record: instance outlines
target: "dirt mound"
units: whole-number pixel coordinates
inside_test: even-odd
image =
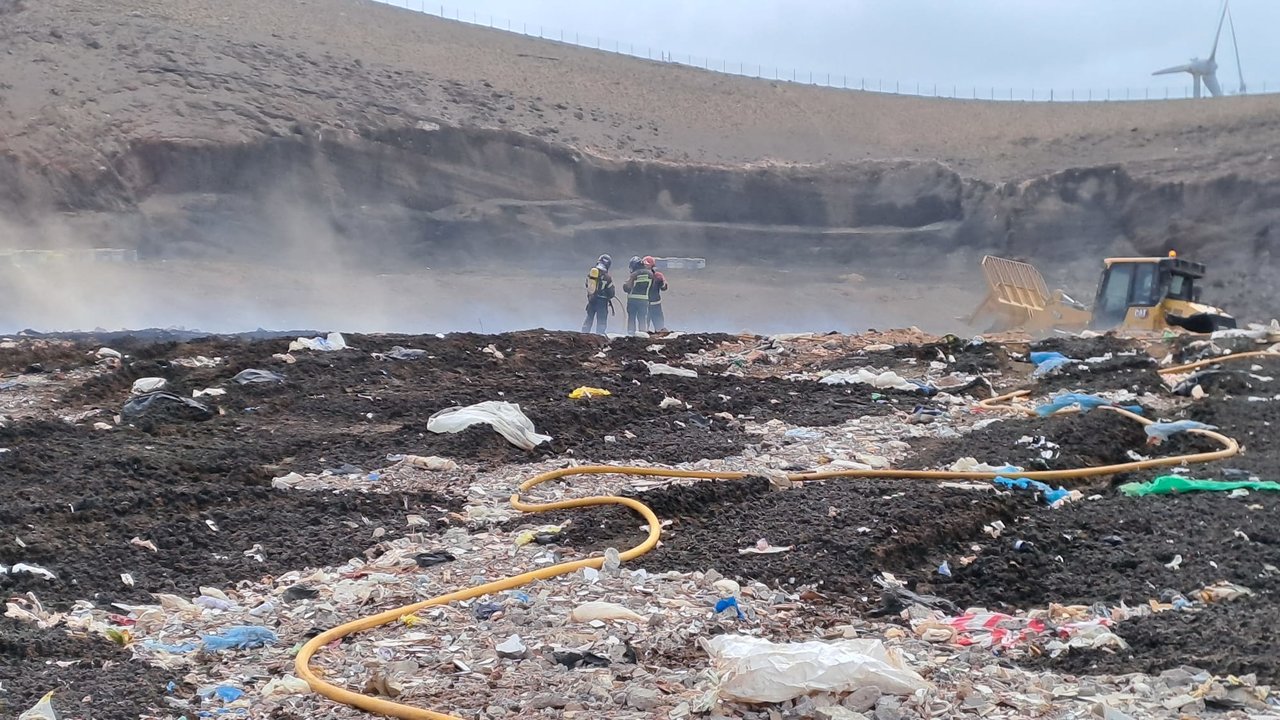
[[[1280,682],[1280,660],[1273,651],[1280,641],[1280,630],[1272,618],[1271,598],[1244,598],[1230,603],[1211,606],[1188,612],[1167,612],[1122,623],[1115,631],[1129,644],[1130,649],[1113,652],[1075,652],[1039,663],[1049,670],[1079,674],[1114,674],[1132,672],[1145,672],[1154,674],[1183,665],[1207,670],[1218,675],[1241,675],[1256,673],[1261,684],[1275,685]]]
[[[60,607],[78,599],[92,599],[99,603],[146,601],[153,592],[193,593],[200,585],[221,585],[307,566],[339,563],[361,554],[374,543],[372,532],[381,526],[389,539],[408,533],[407,514],[437,517],[454,501],[430,494],[404,495],[303,493],[273,490],[264,464],[281,459],[268,444],[264,449],[243,443],[198,443],[198,437],[157,438],[126,429],[102,432],[55,422],[29,422],[0,429],[0,445],[14,448],[4,466],[6,500],[0,508],[0,526],[11,527],[24,543],[0,545],[0,564],[23,562],[43,566],[58,576],[53,582],[30,574],[0,575],[0,593],[36,592],[44,602]],[[134,538],[156,545],[156,552],[133,543]],[[120,578],[123,572],[132,576],[132,588]]]
[[[937,545],[980,535],[982,525],[1001,518],[1010,520],[1031,506],[1026,498],[945,489],[928,482],[884,480],[851,480],[804,484],[802,488],[770,493],[767,481],[756,479],[743,481],[707,482],[638,494],[637,499],[653,506],[661,518],[675,521],[664,530],[663,545],[636,562],[651,571],[714,569],[726,575],[790,587],[802,584],[819,584],[825,591],[854,596],[869,591],[872,579],[881,571],[897,572],[918,566]],[[597,510],[574,524],[563,540],[583,549],[628,548],[643,539],[635,516],[619,509]],[[776,546],[792,546],[792,551],[776,554],[739,553],[754,546],[761,538]]]
[[[916,576],[938,593],[960,604],[1002,608],[1042,607],[1051,602],[1069,604],[1118,603],[1141,604],[1167,590],[1187,594],[1224,579],[1265,594],[1280,591],[1280,574],[1265,569],[1276,560],[1274,547],[1280,542],[1280,528],[1273,520],[1280,498],[1270,493],[1234,499],[1221,492],[1185,496],[1131,498],[1115,495],[1071,504],[1057,510],[1042,508],[1008,527],[1001,539],[980,538],[981,551],[968,566],[953,562],[951,578],[927,573]],[[967,556],[974,554],[968,543],[952,547],[946,555]],[[1015,547],[1017,539],[1032,545]]]
[[[104,638],[91,637],[83,638],[71,637],[61,630],[42,630],[28,623],[0,616],[0,686],[5,690],[0,695],[0,716],[15,718],[48,691],[54,691],[56,706],[64,718],[72,707],[70,716],[110,720],[142,717],[153,708],[164,707],[163,698],[170,681],[175,682],[175,691],[182,692],[191,690],[182,683],[180,674],[130,661],[130,654]]]
[[[1023,419],[1016,416],[1001,420],[961,437],[921,441],[902,466],[909,469],[935,469],[949,467],[956,459],[967,456],[989,464],[1000,466],[1010,464],[1030,470],[1052,470],[1088,467],[1130,461],[1129,451],[1142,448],[1147,439],[1141,426],[1107,411],[1094,411],[1089,413],[1046,418]]]

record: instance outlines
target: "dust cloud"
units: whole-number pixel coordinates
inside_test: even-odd
[[[0,223],[0,332],[58,332],[159,328],[231,333],[262,329],[364,332],[500,332],[531,328],[578,330],[584,315],[583,279],[595,256],[533,268],[500,259],[426,262],[412,257],[406,242],[363,242],[335,228],[328,212],[296,198],[264,197],[258,207],[271,209],[242,217],[235,241],[203,245],[187,242],[140,253],[136,261],[92,260],[93,233],[79,231],[54,216],[40,223]],[[670,289],[663,300],[670,328],[687,331],[750,332],[850,331],[912,325],[938,331],[957,331],[954,306],[972,307],[981,291],[976,274],[948,286],[945,277],[908,276],[883,270],[861,276],[842,267],[834,270],[715,265],[705,270],[668,270]],[[618,299],[610,330],[625,331],[624,300]],[[604,247],[623,265],[631,253]],[[11,253],[35,248],[55,252],[42,256]],[[619,286],[625,269],[615,266]]]

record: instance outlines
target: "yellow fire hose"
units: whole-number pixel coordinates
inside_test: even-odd
[[[553,578],[587,568],[601,568],[605,558],[593,557],[554,565],[442,595],[352,621],[322,632],[301,647],[295,659],[295,671],[318,695],[375,714],[406,720],[465,720],[456,716],[402,704],[344,689],[322,679],[311,667],[311,659],[322,647],[358,632],[392,624],[404,616],[428,608],[514,589],[537,581]],[[644,542],[619,554],[623,562],[640,557],[658,545],[661,523],[651,508],[634,499],[616,496],[597,496],[546,503],[532,503],[521,500],[521,495],[546,482],[576,475],[619,475],[726,480],[745,479],[751,473],[700,471],[600,465],[568,468],[542,473],[523,482],[509,500],[513,508],[529,514],[604,505],[617,505],[629,508],[643,517],[649,530]],[[1190,430],[1223,445],[1220,450],[1087,468],[1019,473],[1019,477],[1047,481],[1111,475],[1158,467],[1210,462],[1234,456],[1240,451],[1237,441],[1210,430]],[[896,470],[845,470],[788,474],[791,481],[868,478],[951,480],[993,480],[999,473]],[[1035,412],[1005,402],[1030,393],[1020,390],[978,403],[985,410]],[[1243,353],[1161,370],[1161,374],[1179,373],[1212,363],[1278,353]],[[1151,420],[1117,408],[1102,407],[1144,424],[1152,424]]]

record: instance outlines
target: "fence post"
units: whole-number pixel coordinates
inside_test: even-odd
[[[1051,88],[1050,90],[1049,101],[1052,102],[1054,101],[1054,90]]]

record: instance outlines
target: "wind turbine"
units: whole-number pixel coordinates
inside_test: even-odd
[[[1185,72],[1193,77],[1194,98],[1202,97],[1201,85],[1203,84],[1215,98],[1224,94],[1216,76],[1218,65],[1216,61],[1216,52],[1224,22],[1230,19],[1229,8],[1229,0],[1225,0],[1212,49],[1207,59],[1192,58],[1189,63],[1156,71],[1152,75],[1173,74]],[[1233,19],[1231,19],[1230,26],[1240,80],[1240,93],[1244,94],[1245,86],[1236,39]]]

